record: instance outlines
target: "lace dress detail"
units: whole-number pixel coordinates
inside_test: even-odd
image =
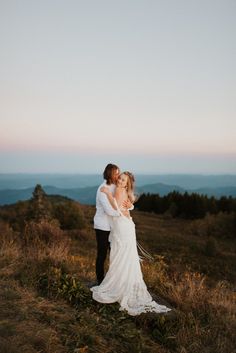
[[[137,249],[135,225],[131,217],[129,218],[123,215],[119,208],[117,207],[120,212],[120,217],[113,217],[112,222],[112,229],[110,233],[109,239],[111,247],[109,269],[104,279],[100,285],[91,288],[93,299],[102,303],[111,303],[118,302],[120,305],[120,310],[127,310],[128,314],[135,316],[145,312],[154,312],[159,313],[172,310],[163,305],[160,305],[154,301],[148,291],[145,283],[143,277],[140,264],[140,260]]]

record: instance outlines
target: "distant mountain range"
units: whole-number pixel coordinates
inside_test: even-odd
[[[76,188],[91,187],[98,185],[103,182],[102,174],[42,174],[28,174],[24,173],[12,174],[6,174],[0,173],[0,190],[9,189],[24,189],[33,187],[37,184],[45,185],[49,185],[60,188],[72,189]],[[208,187],[212,188],[216,188],[236,186],[236,175],[211,175],[189,174],[157,174],[153,175],[143,174],[135,174],[136,186],[140,187],[145,185],[156,184],[160,183],[170,185],[177,185],[184,189],[195,189]]]
[[[136,188],[136,192],[139,194],[146,193],[159,194],[161,197],[175,190],[183,194],[186,190],[189,194],[193,192],[210,196],[214,196],[218,198],[222,196],[231,196],[236,197],[236,186],[228,186],[218,187],[214,188],[206,187],[195,189],[185,189],[177,185],[169,185],[162,183],[157,183],[153,184],[149,184],[141,186]],[[85,187],[77,188],[57,188],[59,187],[45,185],[43,188],[47,194],[52,195],[60,195],[68,197],[74,200],[78,201],[83,204],[95,204],[96,192],[98,186]],[[0,190],[0,205],[11,204],[21,200],[26,200],[31,198],[34,187],[19,189],[8,189]]]
[[[222,196],[229,196],[236,197],[236,186],[232,186],[212,187],[205,187],[194,189],[185,189],[177,185],[169,185],[161,183],[157,183],[155,184],[151,184],[142,186],[137,188],[138,193],[143,193],[158,194],[161,196],[167,195],[169,193],[173,191],[177,191],[181,193],[187,192],[190,193],[194,193],[203,194],[209,196],[214,196],[218,198]]]

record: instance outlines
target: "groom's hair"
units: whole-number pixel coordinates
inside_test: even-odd
[[[109,163],[105,168],[103,173],[103,177],[107,182],[107,184],[111,184],[112,182],[112,177],[113,171],[119,169],[119,167],[117,165]]]

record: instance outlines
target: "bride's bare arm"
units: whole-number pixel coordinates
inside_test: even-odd
[[[117,207],[115,203],[114,198],[112,194],[107,187],[101,187],[100,191],[106,194],[108,199],[110,203],[113,208],[113,209],[117,210]]]

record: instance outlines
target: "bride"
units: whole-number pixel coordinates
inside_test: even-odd
[[[111,247],[110,254],[110,260],[108,272],[100,285],[91,288],[93,299],[101,303],[110,303],[119,302],[120,306],[120,310],[127,310],[128,314],[135,316],[148,311],[160,313],[172,310],[153,301],[151,296],[148,291],[145,283],[143,279],[137,248],[136,239],[135,225],[127,209],[122,208],[123,202],[128,199],[133,203],[134,201],[134,176],[129,172],[122,172],[118,179],[114,197],[107,187],[102,187],[101,191],[105,193],[113,208],[119,211],[121,217],[112,217],[111,232],[109,238]]]

